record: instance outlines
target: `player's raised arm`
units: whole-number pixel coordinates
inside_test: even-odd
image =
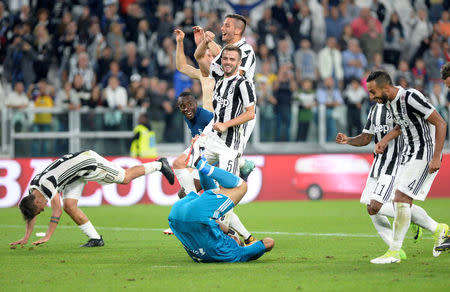
[[[201,73],[199,69],[194,68],[194,67],[187,64],[186,57],[184,51],[184,46],[183,41],[185,36],[184,32],[179,29],[175,29],[174,32],[176,35],[176,66],[177,70],[193,79],[200,79],[200,75]]]
[[[431,115],[426,120],[435,126],[435,141],[433,157],[429,165],[429,173],[433,173],[440,169],[441,163],[441,154],[443,149],[446,133],[447,125],[444,120],[436,110],[434,110]]]
[[[380,154],[382,154],[390,141],[396,138],[401,135],[401,129],[399,125],[396,125],[394,129],[393,129],[380,140],[375,146],[375,153]]]

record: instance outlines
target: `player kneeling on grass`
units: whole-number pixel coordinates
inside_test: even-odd
[[[40,244],[49,240],[59,220],[60,212],[59,193],[62,192],[63,204],[64,209],[85,234],[91,239],[81,247],[88,247],[103,246],[104,242],[88,218],[78,207],[78,202],[82,194],[83,188],[88,181],[93,181],[103,184],[119,183],[120,184],[127,184],[136,178],[160,170],[172,185],[174,181],[174,174],[165,157],[158,160],[124,169],[109,161],[92,150],[87,151],[71,154],[67,154],[56,160],[41,172],[34,177],[30,184],[29,191],[29,195],[23,198],[19,205],[21,211],[26,221],[26,232],[24,238],[9,244],[13,248],[17,246],[26,244],[31,234],[36,221],[36,215],[43,212],[48,201],[51,201],[53,211],[46,237],[32,244]],[[58,209],[57,205],[59,205],[59,214]]]
[[[269,237],[245,247],[238,238],[229,233],[229,229],[224,225],[219,223],[218,219],[240,202],[247,190],[247,184],[242,179],[223,169],[209,165],[203,156],[196,161],[195,166],[198,170],[202,187],[205,191],[201,195],[191,192],[174,204],[168,218],[170,226],[176,237],[180,240],[188,254],[195,262],[244,262],[256,259],[272,249],[275,241]],[[218,183],[218,188],[214,180]]]

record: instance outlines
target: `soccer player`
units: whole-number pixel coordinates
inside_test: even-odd
[[[393,86],[390,76],[385,71],[372,71],[367,78],[367,86],[370,96],[386,105],[392,116],[396,126],[377,143],[374,151],[380,155],[384,152],[390,140],[394,139],[402,134],[404,145],[401,155],[401,159],[397,173],[395,190],[394,205],[393,239],[388,251],[383,255],[370,261],[375,264],[385,264],[401,262],[400,251],[404,238],[411,222],[411,207],[414,200],[424,201],[441,165],[442,152],[446,130],[446,123],[424,96],[417,90]],[[442,243],[447,235],[448,229],[448,224],[438,223],[433,234],[435,240],[433,251],[434,257],[439,256],[440,252],[435,250],[434,248]]]
[[[367,205],[367,210],[378,233],[385,243],[389,246],[393,239],[393,233],[391,225],[387,217],[394,217],[394,210],[392,202],[394,194],[394,187],[397,170],[400,160],[403,140],[397,137],[389,142],[383,154],[374,153],[374,158],[360,202]],[[367,121],[362,133],[354,137],[348,137],[342,133],[338,133],[336,137],[336,142],[340,144],[347,144],[358,147],[368,145],[374,136],[375,143],[377,143],[390,131],[395,127],[394,122],[391,114],[384,103],[379,102],[373,105],[369,112]],[[434,232],[438,223],[430,217],[424,209],[417,205],[413,204],[411,208],[411,219],[417,226],[415,239],[418,240],[422,232],[421,227],[425,228],[432,233]],[[401,259],[406,259],[406,255],[402,249],[400,249],[400,255]]]
[[[256,242],[249,246],[241,246],[239,240],[228,235],[229,231],[227,227],[219,223],[218,219],[238,204],[247,191],[247,184],[242,179],[223,169],[214,167],[208,164],[205,158],[201,158],[196,161],[195,166],[199,171],[200,179],[204,192],[199,196],[196,192],[191,192],[185,197],[174,204],[168,218],[169,224],[175,235],[179,239],[189,256],[196,262],[245,262],[256,259],[272,249],[274,245],[274,240],[270,238],[266,238]],[[219,189],[215,183],[214,179],[219,185]]]
[[[89,241],[81,247],[89,247],[104,246],[103,238],[98,233],[86,215],[78,207],[78,202],[82,194],[83,188],[88,181],[95,181],[101,184],[109,184],[114,183],[127,184],[136,178],[157,171],[161,171],[163,175],[167,178],[170,184],[174,184],[174,176],[173,172],[165,158],[124,169],[107,160],[92,150],[71,154],[67,154],[54,161],[40,173],[36,175],[30,183],[29,194],[22,199],[19,205],[21,211],[26,221],[26,232],[24,238],[10,244],[11,247],[26,244],[31,234],[36,221],[36,216],[45,210],[44,209],[48,201],[52,201],[52,207],[57,204],[59,200],[53,201],[62,191],[63,205],[64,209],[85,234],[89,237]],[[51,223],[58,224],[61,211],[57,217],[52,214]],[[50,239],[51,234],[47,232],[46,241]],[[42,240],[34,243],[35,244],[46,242]]]
[[[447,63],[441,67],[441,77],[447,87],[450,89],[450,62]],[[448,236],[446,240],[440,245],[435,248],[436,251],[442,251],[449,250],[450,248],[450,236]]]

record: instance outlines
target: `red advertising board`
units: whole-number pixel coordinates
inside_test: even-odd
[[[250,176],[248,191],[242,203],[246,203],[255,200],[301,200],[308,199],[308,195],[315,198],[323,196],[323,199],[359,199],[365,183],[373,158],[372,154],[314,154],[310,155],[260,155],[247,157],[255,162],[256,167]],[[178,182],[172,187],[158,172],[137,179],[127,185],[101,185],[91,182],[86,185],[79,206],[97,206],[103,204],[108,204],[121,206],[142,203],[153,203],[161,205],[171,205],[177,200]],[[49,164],[54,159],[33,158],[29,159],[12,159],[0,160],[0,207],[9,207],[17,205],[21,197],[26,194],[28,185],[32,178]],[[450,197],[450,155],[445,155],[440,171],[434,182],[428,197]],[[130,157],[109,157],[113,162],[125,168],[141,163],[141,161]]]

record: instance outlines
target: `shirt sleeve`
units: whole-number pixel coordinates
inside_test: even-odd
[[[239,69],[244,71],[247,72],[249,71],[250,67],[256,63],[256,58],[255,54],[253,50],[249,44],[248,48],[247,45],[245,48],[241,49],[242,54],[241,65]]]
[[[415,111],[417,113],[425,119],[427,119],[432,113],[435,109],[433,105],[427,100],[423,94],[416,90],[412,90],[412,91],[407,100],[407,104],[412,107]]]
[[[243,103],[245,109],[246,108],[253,105],[255,102],[255,92],[254,88],[246,78],[245,80],[240,83],[239,85],[239,89]]]
[[[369,112],[365,126],[363,130],[363,133],[365,133],[373,135],[374,133],[374,129],[372,121],[372,117],[373,113],[375,107],[372,107]]]

